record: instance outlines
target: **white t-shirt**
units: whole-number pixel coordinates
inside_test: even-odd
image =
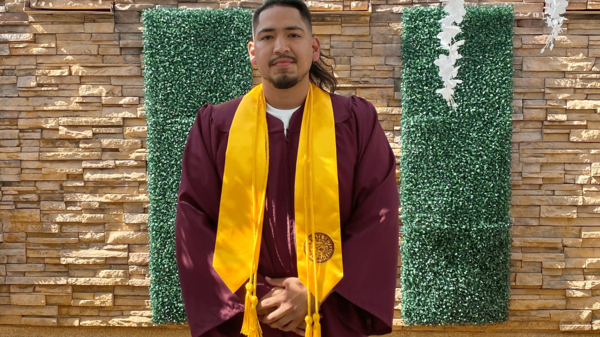
[[[288,109],[284,110],[275,108],[270,105],[267,103],[266,111],[271,115],[278,118],[279,119],[283,122],[284,126],[284,133],[287,137],[287,130],[289,125],[289,121],[293,113],[300,108],[300,106],[296,108],[292,109]]]

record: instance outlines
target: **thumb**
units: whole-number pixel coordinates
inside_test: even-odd
[[[265,277],[265,279],[270,285],[280,287],[285,288],[285,286],[284,284],[285,278],[275,278],[273,279],[269,277]]]

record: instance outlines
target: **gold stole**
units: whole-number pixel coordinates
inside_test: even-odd
[[[269,159],[268,129],[266,119],[266,104],[261,83],[245,95],[237,109],[230,129],[226,157],[213,266],[230,290],[235,293],[248,279],[246,286],[245,309],[242,333],[251,337],[263,336],[256,312],[256,275],[260,250]],[[308,296],[308,308],[306,337],[321,337],[318,309],[319,304],[343,276],[335,129],[333,110],[330,95],[311,83],[305,104],[296,166],[295,189],[295,221],[298,274],[300,280],[314,297],[316,311],[311,315],[311,296]]]

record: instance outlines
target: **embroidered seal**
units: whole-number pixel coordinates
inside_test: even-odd
[[[323,263],[328,261],[333,255],[335,249],[333,240],[327,235],[323,233],[315,233],[315,251],[317,258],[317,263]],[[312,234],[308,236],[308,250],[309,250],[308,254],[311,261],[314,261],[313,256],[313,252],[312,247],[313,241]],[[307,246],[305,242],[304,247],[305,254]]]

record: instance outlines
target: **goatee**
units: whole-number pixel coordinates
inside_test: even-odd
[[[273,84],[274,87],[278,89],[290,89],[296,85],[305,78],[309,74],[310,70],[299,76],[291,76],[285,73],[278,76],[274,78],[270,77],[264,79]]]
[[[276,78],[277,79],[271,81],[274,87],[278,89],[288,89],[294,87],[299,81],[298,76],[293,76],[283,75]]]

